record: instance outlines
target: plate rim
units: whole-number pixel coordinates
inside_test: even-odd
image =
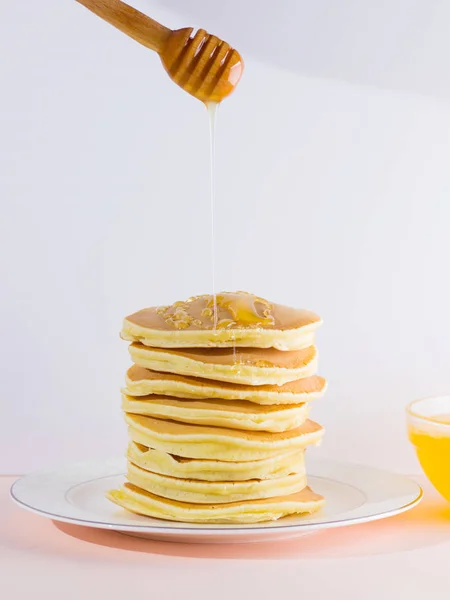
[[[66,516],[35,507],[20,499],[15,492],[15,488],[27,478],[42,475],[55,475],[62,472],[64,468],[73,467],[94,462],[104,464],[120,457],[105,459],[92,459],[84,461],[70,463],[50,471],[46,470],[31,473],[18,478],[11,486],[9,492],[11,499],[20,507],[32,513],[63,523],[92,528],[120,532],[158,534],[169,536],[186,535],[193,536],[197,535],[202,536],[248,536],[264,534],[301,531],[313,531],[355,525],[379,520],[403,513],[417,505],[423,498],[424,493],[420,484],[407,476],[364,464],[330,459],[314,459],[315,464],[339,465],[340,467],[361,468],[380,474],[406,479],[416,487],[417,494],[412,500],[396,507],[373,514],[333,519],[315,523],[298,523],[275,524],[270,521],[270,527],[265,523],[249,528],[246,524],[227,527],[221,527],[216,524],[196,524],[196,527],[190,527],[188,522],[185,526],[174,527],[170,521],[166,521],[167,525],[137,524],[120,524]],[[73,485],[84,483],[115,475],[109,474],[95,477],[78,482]],[[120,470],[116,475],[122,475]]]

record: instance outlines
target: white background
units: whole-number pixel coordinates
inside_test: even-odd
[[[203,26],[236,46],[246,58],[246,71],[236,94],[223,104],[218,121],[217,276],[219,288],[248,290],[273,300],[314,309],[326,319],[319,338],[321,373],[330,379],[329,394],[314,407],[313,415],[328,428],[323,447],[314,453],[409,472],[418,468],[404,433],[404,405],[412,398],[449,391],[450,339],[449,281],[450,157],[450,4],[444,0],[323,1],[292,0],[266,1],[142,0],[133,4],[170,27]],[[107,25],[72,0],[0,2],[0,171],[1,367],[0,472],[19,473],[85,457],[123,453],[126,441],[118,394],[128,362],[126,344],[118,338],[122,317],[140,308],[210,291],[208,134],[206,112],[201,104],[170,83],[156,56]]]

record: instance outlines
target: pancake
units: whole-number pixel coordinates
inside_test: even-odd
[[[223,347],[239,347],[276,348],[280,350],[292,350],[305,348],[314,344],[314,332],[323,323],[316,314],[306,310],[293,308],[269,302],[254,295],[243,292],[230,293],[223,292],[216,295],[217,314],[214,310],[214,297],[210,295],[196,296],[169,306],[156,307],[143,309],[125,318],[121,334],[123,339],[153,347],[172,348]]]
[[[286,476],[292,473],[305,473],[304,450],[287,451],[265,459],[253,461],[239,462],[228,462],[215,460],[193,459],[179,457],[138,444],[131,441],[128,448],[127,457],[131,462],[145,470],[183,479],[192,479],[208,481],[244,481],[250,479],[269,479]]]
[[[216,382],[206,379],[152,371],[134,364],[126,373],[126,387],[123,391],[126,395],[138,397],[152,394],[165,395],[189,399],[196,399],[217,398],[223,401],[234,400],[243,400],[262,405],[289,404],[299,404],[317,399],[324,395],[328,384],[325,379],[319,376],[306,377],[279,386],[271,385],[252,386],[222,382]]]
[[[199,481],[191,479],[180,479],[150,472],[142,469],[128,461],[127,478],[130,483],[142,489],[158,496],[182,502],[190,502],[200,504],[209,504],[238,502],[248,500],[261,499],[283,495],[289,495],[300,491],[307,485],[305,473],[288,475],[280,478],[263,480],[253,479],[245,481]]]
[[[241,384],[258,385],[275,384],[279,385],[312,375],[317,369],[317,351],[314,345],[302,350],[290,351],[282,351],[273,349],[211,348],[207,349],[195,348],[178,350],[172,349],[151,348],[139,343],[132,343],[129,348],[130,354],[134,363],[145,368],[157,371],[167,372]]]
[[[245,431],[206,426],[184,424],[131,414],[125,414],[125,419],[129,427],[129,436],[133,441],[148,447],[173,455],[190,458],[197,458],[238,462],[245,461],[259,460],[273,456],[281,452],[300,450],[311,444],[317,444],[321,441],[324,431],[323,427],[312,421],[308,420],[296,429],[280,433],[271,433],[256,431]]]
[[[125,318],[123,324],[121,335],[123,339],[159,348],[194,348],[221,347],[276,348],[280,350],[298,350],[314,344],[314,333],[323,321],[313,312],[273,303],[246,292],[223,292],[215,296],[216,304],[212,295],[195,296],[185,301],[176,302],[170,306],[163,306],[143,309]]]
[[[167,396],[153,395],[138,398],[122,395],[122,407],[125,412],[186,423],[255,431],[279,432],[294,429],[299,426],[306,420],[309,413],[309,408],[308,404],[290,405],[261,406],[243,401],[232,401],[224,402],[212,399],[198,400],[178,399]]]
[[[120,490],[111,490],[105,495],[108,499],[125,509],[141,515],[172,521],[177,521],[189,523],[231,523],[238,524],[253,523],[276,520],[287,515],[311,513],[316,511],[323,507],[325,502],[323,497],[315,493],[308,487],[292,495],[259,500],[253,500],[226,504],[204,505],[182,502],[166,499],[145,491],[127,482]]]

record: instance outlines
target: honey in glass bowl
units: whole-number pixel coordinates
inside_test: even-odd
[[[408,437],[416,449],[416,453],[423,470],[432,484],[445,499],[450,501],[450,396],[441,396],[417,400],[407,405],[407,419]]]

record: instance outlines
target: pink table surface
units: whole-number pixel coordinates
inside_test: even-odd
[[[425,498],[419,506],[402,515],[378,522],[321,532],[298,539],[275,543],[232,545],[191,545],[146,541],[111,532],[61,524],[19,509],[9,498],[9,488],[15,478],[0,476],[0,598],[5,600],[26,599],[126,599],[130,598],[162,600],[276,600],[307,597],[317,599],[334,598],[338,600],[423,599],[435,592],[446,598],[450,571],[450,506],[425,483]]]

